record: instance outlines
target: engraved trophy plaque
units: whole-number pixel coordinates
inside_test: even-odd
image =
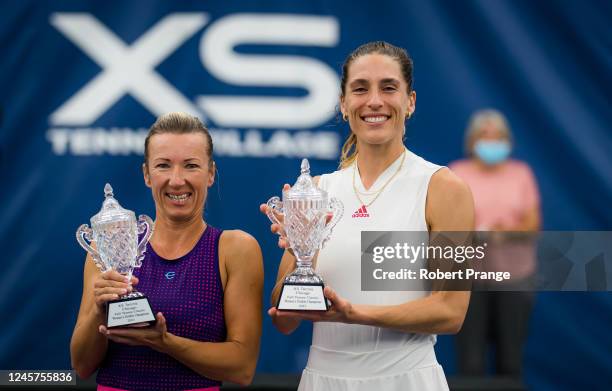
[[[113,188],[107,183],[104,188],[105,198],[100,211],[90,219],[91,228],[84,224],[79,227],[76,233],[77,241],[91,256],[98,268],[103,272],[113,269],[130,279],[134,268],[140,267],[147,244],[153,231],[153,223],[150,217],[144,215],[140,215],[137,222],[134,212],[121,207],[113,195]],[[106,303],[106,324],[108,328],[116,327],[149,325],[155,322],[155,317],[151,308],[148,298],[141,293],[134,290],[130,293],[122,296],[115,300]],[[95,250],[91,245],[92,241],[97,245]],[[139,242],[139,235],[143,235]]]
[[[301,173],[294,186],[282,193],[282,201],[277,197],[273,197],[267,202],[269,219],[274,223],[284,226],[288,242],[296,258],[296,269],[285,278],[276,308],[280,310],[302,310],[325,311],[330,307],[323,293],[324,281],[312,268],[312,260],[318,250],[322,248],[330,237],[333,228],[343,215],[343,204],[335,198],[328,198],[327,192],[316,187],[310,175],[310,169],[308,159],[303,159],[301,165]],[[280,222],[276,215],[283,215],[284,223]],[[333,213],[331,221],[327,222],[329,213]]]

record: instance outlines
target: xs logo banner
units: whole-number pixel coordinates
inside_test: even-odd
[[[185,42],[210,22],[206,13],[174,13],[164,17],[133,43],[129,45],[92,15],[84,13],[54,13],[49,20],[53,26],[102,68],[101,72],[51,114],[50,120],[53,126],[89,126],[126,94],[130,94],[154,115],[177,110],[205,116],[221,127],[251,127],[303,129],[323,124],[333,116],[338,90],[338,76],[326,63],[314,58],[294,55],[250,54],[239,53],[234,50],[237,45],[280,45],[334,47],[338,44],[339,30],[338,21],[334,17],[284,14],[234,14],[217,20],[205,29],[200,40],[199,55],[208,72],[221,81],[236,86],[283,87],[304,88],[308,93],[303,97],[237,96],[216,96],[202,95],[189,99],[163,77],[155,68]]]

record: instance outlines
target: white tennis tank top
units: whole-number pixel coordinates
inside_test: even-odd
[[[402,168],[386,187],[375,202],[364,210],[353,189],[353,172],[355,176],[355,187],[362,192],[366,192],[355,164],[330,174],[322,175],[319,181],[319,187],[327,191],[330,197],[335,197],[341,200],[344,206],[344,214],[334,229],[330,240],[319,253],[316,270],[323,278],[326,285],[331,287],[342,297],[354,304],[385,305],[400,304],[426,296],[430,292],[422,291],[361,291],[361,231],[382,231],[386,230],[427,231],[425,208],[428,188],[431,177],[441,166],[433,164],[407,150]],[[303,374],[300,389],[327,389],[326,385],[330,380],[337,381],[347,379],[346,389],[355,389],[349,379],[359,379],[359,385],[366,378],[376,378],[399,374],[397,381],[412,382],[414,376],[403,376],[415,368],[431,367],[437,382],[426,389],[447,389],[445,379],[434,354],[435,335],[408,333],[379,327],[329,322],[315,322],[313,329],[313,336],[308,365]],[[378,190],[396,173],[402,160],[402,155],[382,173],[371,187],[369,193]],[[361,199],[368,204],[374,197],[360,195]],[[385,389],[395,389],[394,385],[382,382]],[[373,386],[382,384],[377,380],[369,384]],[[431,374],[424,376],[430,378]]]

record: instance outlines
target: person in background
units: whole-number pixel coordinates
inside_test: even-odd
[[[535,249],[530,235],[516,238],[516,232],[537,232],[540,228],[540,198],[535,178],[529,166],[524,162],[509,158],[512,148],[513,138],[507,119],[497,110],[488,109],[475,112],[469,122],[465,137],[465,152],[468,158],[451,163],[449,167],[471,187],[475,205],[475,225],[477,230],[489,232],[484,236],[491,239],[482,265],[488,270],[511,272],[512,279],[502,286],[476,285],[471,297],[470,304],[463,328],[457,336],[459,374],[469,376],[481,376],[486,374],[486,359],[490,341],[494,343],[496,360],[496,374],[504,376],[520,377],[523,347],[526,339],[529,316],[532,308],[533,296],[529,289],[531,278],[535,271]]]
[[[262,324],[263,263],[259,245],[253,237],[241,230],[220,230],[203,221],[203,213],[209,187],[213,185],[216,170],[211,136],[202,122],[196,117],[183,113],[168,113],[158,118],[151,128],[145,141],[143,171],[145,184],[151,189],[156,211],[154,231],[147,248],[141,268],[135,269],[132,282],[113,270],[103,273],[98,270],[89,255],[85,262],[82,302],[70,345],[72,366],[81,378],[88,377],[97,369],[98,391],[159,390],[218,391],[223,380],[247,386],[253,377],[258,356]],[[139,291],[147,295],[153,309],[157,311],[155,325],[143,328],[129,327],[107,329],[104,325],[105,303],[131,291],[136,283]],[[174,273],[170,280],[167,276],[168,272]]]

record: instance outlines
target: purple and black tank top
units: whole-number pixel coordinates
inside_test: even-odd
[[[169,332],[178,336],[205,342],[221,342],[226,340],[226,328],[223,307],[223,289],[219,268],[218,249],[219,239],[222,231],[209,225],[193,249],[187,254],[175,260],[166,260],[157,255],[149,243],[141,268],[135,270],[134,275],[140,279],[136,289],[147,296],[155,313],[162,312],[166,319]],[[221,386],[221,382],[204,377],[171,357],[147,347],[135,347],[109,341],[107,353],[97,375],[97,384],[131,391],[148,390],[186,390]]]

